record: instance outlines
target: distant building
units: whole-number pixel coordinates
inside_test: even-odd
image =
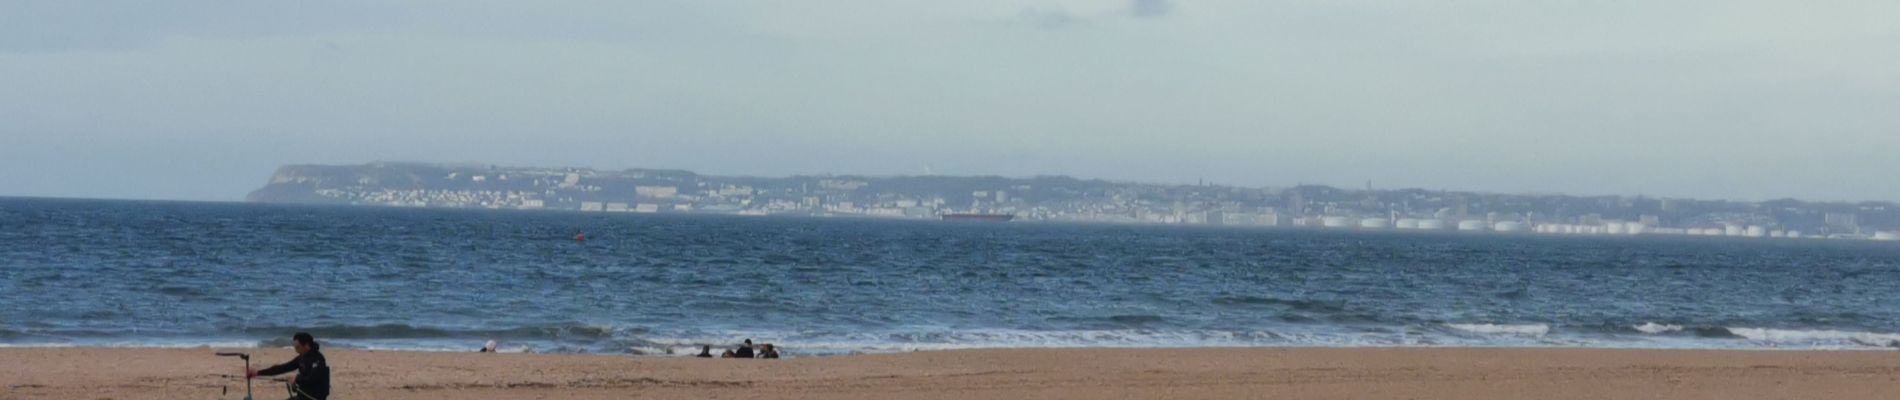
[[[581,211],[604,211],[604,204],[601,202],[590,202],[582,202],[580,208]]]
[[[1824,216],[1824,223],[1831,230],[1839,232],[1856,233],[1860,230],[1857,220],[1857,215],[1852,213],[1826,213]]]
[[[663,199],[676,197],[678,193],[678,186],[636,186],[635,191],[636,195],[642,197]]]
[[[1509,232],[1513,233],[1518,232],[1524,232],[1528,230],[1528,226],[1521,222],[1513,221],[1501,221],[1493,224],[1492,229],[1498,232]]]
[[[854,191],[869,185],[868,182],[851,180],[838,180],[826,179],[820,181],[819,184],[822,189],[849,191]]]
[[[728,186],[715,192],[717,195],[725,197],[737,197],[750,196],[754,194],[754,190],[752,187],[744,186]]]
[[[1465,220],[1459,222],[1457,226],[1458,230],[1463,231],[1484,231],[1487,227],[1487,223],[1482,220]]]

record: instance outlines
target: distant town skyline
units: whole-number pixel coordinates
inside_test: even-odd
[[[585,165],[530,165],[487,163],[468,161],[449,162],[372,160],[359,163],[299,163],[283,164],[278,167],[302,165],[348,165],[403,164],[468,167],[473,166],[510,168],[572,169],[601,171],[650,170],[675,170],[717,176],[773,179],[799,177],[824,177],[828,176],[876,178],[931,177],[996,177],[1010,179],[1024,179],[1050,177],[1096,180],[1114,183],[1159,186],[1212,186],[1257,189],[1283,189],[1307,186],[1318,186],[1352,190],[1414,190],[1459,192],[1506,195],[1541,195],[1587,197],[1612,197],[1753,202],[1781,200],[1833,203],[1900,203],[1893,199],[1832,199],[1797,195],[1751,198],[1641,193],[1598,193],[1556,190],[1492,190],[1463,187],[1430,187],[1392,182],[1363,181],[1355,182],[1329,182],[1290,180],[1284,184],[1244,184],[1197,177],[1189,181],[1143,180],[1072,174],[1037,173],[1016,175],[991,173],[954,174],[927,166],[914,172],[860,173],[825,171],[778,173],[727,173],[703,171],[698,169],[662,166],[633,166],[605,168]],[[245,201],[245,193],[270,179],[269,174],[255,174],[259,178],[237,184],[240,190],[233,194],[214,193],[204,196],[173,197],[12,193],[0,187],[0,197],[29,197],[120,200],[209,201],[218,202]]]
[[[279,4],[187,0],[159,3],[26,0],[0,5],[0,196],[238,200],[281,164],[355,164],[381,160],[466,161],[522,166],[665,167],[722,175],[854,174],[1057,175],[1148,183],[1214,182],[1242,187],[1284,187],[1303,183],[1515,193],[1552,193],[1746,200],[1899,201],[1900,137],[1900,52],[1891,51],[1900,3],[1835,0],[1668,3],[1467,1],[1413,2],[983,0],[931,3],[844,0],[813,3],[555,1],[503,3],[349,1]]]
[[[455,167],[471,167],[517,169],[574,169],[606,172],[636,170],[672,170],[712,176],[773,179],[800,177],[850,177],[873,178],[936,177],[1029,179],[1043,177],[1071,178],[1081,180],[1096,180],[1119,184],[1158,186],[1215,186],[1254,189],[1284,189],[1305,186],[1320,186],[1349,190],[1373,189],[1378,190],[1417,190],[1461,192],[1506,195],[1540,195],[1590,197],[1612,197],[1755,202],[1781,200],[1839,203],[1900,203],[1898,199],[1826,199],[1785,196],[1754,199],[1698,196],[1674,196],[1643,193],[1589,193],[1560,191],[1500,190],[1487,190],[1453,187],[1429,187],[1372,181],[1340,182],[1293,181],[1286,184],[1272,184],[1250,185],[1199,178],[1188,181],[1151,181],[1082,175],[1044,173],[1017,175],[993,174],[963,174],[945,173],[927,165],[914,172],[868,173],[845,173],[828,171],[779,173],[725,173],[666,166],[633,166],[606,168],[583,165],[517,165],[469,161],[443,162],[411,160],[374,160],[360,163],[301,163],[280,165],[279,168],[303,165],[314,166],[334,166],[392,164],[404,164]]]
[[[851,175],[763,177],[705,175],[683,170],[599,170],[580,168],[373,163],[361,165],[297,165],[278,168],[268,183],[247,196],[247,201],[389,207],[550,210],[608,213],[668,213],[822,217],[1167,224],[1349,230],[1402,230],[1516,234],[1713,236],[1801,239],[1807,238],[1900,240],[1900,206],[1890,202],[1834,203],[1781,200],[1767,202],[1606,196],[1496,194],[1413,189],[1339,188],[1318,185],[1281,188],[1128,183],[1055,176],[1028,178],[940,176],[871,177]]]

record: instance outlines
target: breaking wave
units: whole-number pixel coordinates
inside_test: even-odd
[[[1643,324],[1633,326],[1631,328],[1643,333],[1654,334],[1673,332],[1678,332],[1684,330],[1683,325],[1659,324],[1652,322],[1647,322]]]
[[[1731,333],[1744,339],[1775,344],[1786,344],[1806,346],[1826,346],[1830,345],[1872,347],[1900,348],[1900,334],[1829,330],[1802,330],[1759,328],[1738,328],[1732,327],[1726,329]]]
[[[1446,324],[1445,326],[1456,330],[1481,334],[1500,334],[1534,336],[1544,336],[1550,332],[1550,326],[1545,324],[1527,324],[1511,325],[1489,324]]]

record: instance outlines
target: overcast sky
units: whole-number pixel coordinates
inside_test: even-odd
[[[710,174],[922,174],[1065,175],[1146,182],[1281,186],[1303,183],[1513,192],[1550,192],[1748,199],[1900,200],[1900,2],[1812,0],[1628,1],[1579,0],[889,1],[325,1],[321,2],[8,0],[0,3],[0,195],[213,200],[238,200],[286,163],[350,164],[377,161],[475,162],[499,165],[682,168]]]

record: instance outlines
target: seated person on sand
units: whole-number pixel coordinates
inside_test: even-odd
[[[493,353],[497,352],[498,342],[494,340],[490,340],[486,342],[483,348],[478,351],[484,353]]]
[[[780,358],[779,354],[776,350],[773,344],[767,343],[762,345],[762,350],[758,353],[758,358],[765,359],[776,359]]]
[[[735,353],[731,350],[725,350],[720,357],[721,358],[736,358],[736,357]]]
[[[752,340],[748,338],[744,340],[743,344],[734,350],[734,354],[736,358],[749,359],[755,357]]]
[[[702,352],[694,356],[700,358],[711,358],[714,356],[710,352],[710,345],[703,345]]]

